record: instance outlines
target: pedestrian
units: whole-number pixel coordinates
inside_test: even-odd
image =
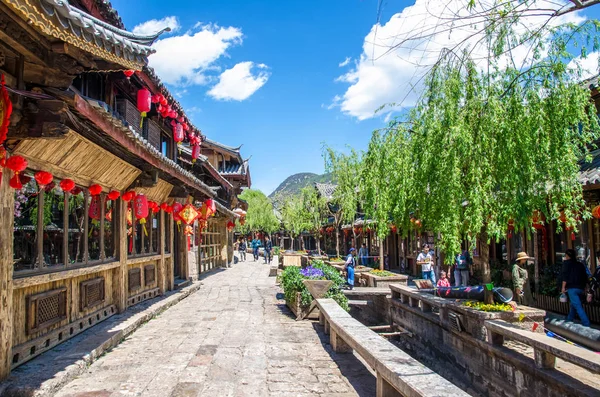
[[[360,264],[363,266],[367,266],[368,262],[369,253],[367,247],[366,243],[363,243],[359,251],[358,255],[360,259]]]
[[[512,277],[514,293],[517,303],[528,306],[532,304],[533,299],[531,293],[529,284],[528,271],[524,268],[527,264],[528,260],[534,258],[529,257],[526,252],[519,252],[513,265],[512,272]]]
[[[440,274],[440,278],[437,283],[437,287],[451,287],[450,282],[446,275],[446,272],[442,270]]]
[[[242,237],[240,242],[239,245],[238,250],[240,257],[241,261],[245,261],[246,259],[246,254],[247,248],[246,239]]]
[[[583,326],[590,326],[590,321],[583,308],[581,298],[583,297],[585,288],[588,281],[588,276],[584,264],[576,260],[576,255],[574,249],[567,249],[565,253],[561,274],[561,292],[568,295],[570,309],[567,318],[568,321],[574,321],[576,313],[579,317]],[[592,294],[587,294],[587,301],[590,302],[592,298]]]
[[[252,240],[251,244],[253,251],[254,262],[255,260],[256,262],[259,258],[259,249],[261,246],[262,245],[260,240],[258,237],[258,235],[255,235],[253,240]]]
[[[356,264],[356,260],[354,256],[356,252],[355,248],[350,248],[350,250],[345,263],[345,267],[347,278],[348,289],[352,290],[354,286],[354,272]]]
[[[431,255],[429,253],[429,249],[428,245],[424,245],[422,251],[417,258],[417,265],[421,265],[422,277],[425,280],[430,280],[433,287],[436,285],[436,281],[432,266],[433,262]]]
[[[269,236],[267,235],[265,238],[264,250],[265,264],[270,264],[271,260],[271,257],[272,243]]]
[[[455,279],[455,287],[464,286],[468,286],[469,280],[469,274],[472,273],[472,266],[473,262],[470,254],[468,250],[464,249],[461,253],[456,256],[455,261],[454,275]]]

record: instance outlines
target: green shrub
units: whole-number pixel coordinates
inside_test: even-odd
[[[280,283],[283,289],[286,300],[291,301],[296,300],[296,293],[300,293],[300,305],[304,307],[309,306],[313,299],[312,296],[301,281],[307,278],[301,274],[301,268],[293,266],[289,266],[284,270],[280,278]],[[324,274],[323,278],[334,282],[324,297],[334,299],[344,310],[349,311],[348,300],[344,294],[342,289],[345,284],[345,279],[340,275],[338,270],[326,264],[321,260],[314,260],[311,264],[314,268],[322,270]]]
[[[275,255],[279,256],[280,254],[280,247],[278,246],[274,246],[273,249],[273,255]]]

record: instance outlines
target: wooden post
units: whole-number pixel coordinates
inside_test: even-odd
[[[128,203],[122,200],[115,201],[115,209],[118,209],[117,215],[118,235],[118,257],[121,266],[115,269],[113,279],[114,299],[118,312],[121,313],[127,309],[127,304],[128,290],[127,286],[128,268],[127,264],[128,244],[129,237],[127,233],[128,226],[127,223],[127,215]]]
[[[539,293],[539,286],[540,280],[539,267],[540,251],[538,241],[538,236],[537,231],[532,234],[534,253],[534,290],[537,296]]]
[[[165,213],[161,209],[157,216],[159,224],[159,228],[158,233],[159,233],[158,244],[158,249],[161,256],[158,265],[158,272],[157,270],[158,277],[157,284],[163,294],[167,291],[168,287],[168,283],[167,276],[168,274],[165,257],[165,229]]]
[[[9,182],[12,172],[5,168],[0,177],[0,381],[9,376],[12,357],[13,327],[13,234],[14,210],[14,190],[10,189]]]

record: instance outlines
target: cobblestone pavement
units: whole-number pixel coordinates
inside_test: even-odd
[[[308,321],[295,321],[281,299],[281,290],[276,286],[274,277],[268,277],[269,268],[261,262],[247,261],[209,275],[201,281],[205,283],[200,290],[145,325],[113,350],[94,363],[82,376],[65,386],[56,396],[102,397],[115,396],[306,396],[375,396],[375,378],[354,354],[335,354],[326,341],[319,323]]]

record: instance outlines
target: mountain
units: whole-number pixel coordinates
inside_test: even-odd
[[[290,176],[283,181],[268,197],[272,199],[276,197],[285,197],[291,195],[298,194],[304,186],[312,185],[315,183],[330,183],[332,179],[330,174],[319,175],[314,173],[299,173]]]

